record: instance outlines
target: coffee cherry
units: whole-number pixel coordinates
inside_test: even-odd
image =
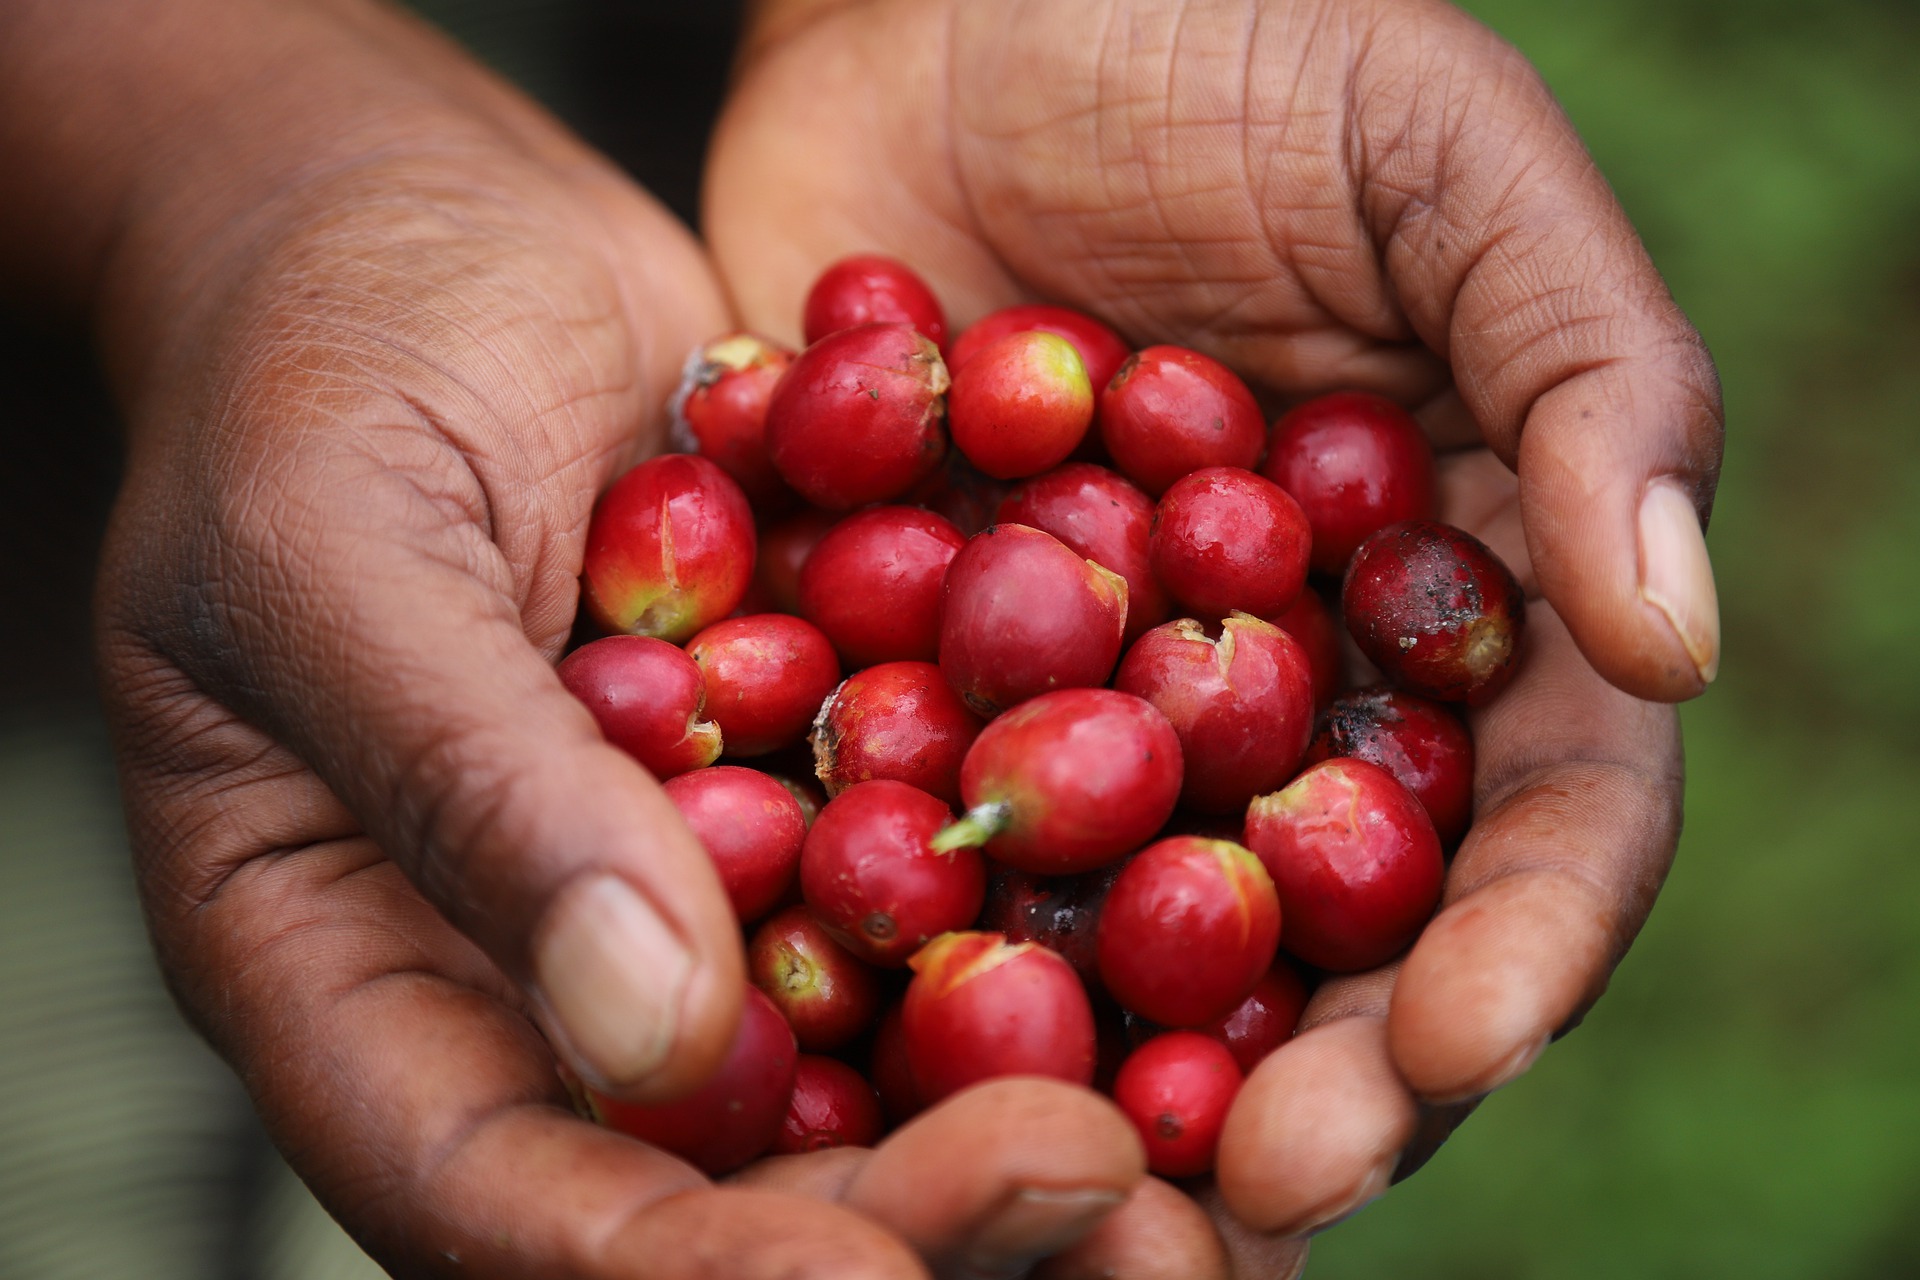
[[[839,1049],[871,1026],[879,1014],[881,994],[877,973],[840,945],[803,904],[786,908],[764,922],[754,934],[747,951],[749,981],[771,999],[793,1029],[800,1048],[814,1053]]]
[[[707,689],[707,712],[720,727],[727,752],[737,758],[763,755],[791,746],[805,738],[822,702],[839,682],[840,668],[832,645],[820,630],[802,619],[780,614],[762,614],[720,621],[702,631],[689,642],[687,651],[703,672]]]
[[[740,487],[712,462],[698,456],[673,454],[658,456],[627,471],[600,497],[589,526],[583,564],[583,602],[596,623],[606,631],[651,636],[678,643],[731,613],[744,597],[753,572],[755,541],[751,513]]]
[[[1245,1000],[1228,1014],[1198,1030],[1222,1044],[1230,1051],[1243,1074],[1252,1072],[1259,1062],[1294,1035],[1311,993],[1297,966],[1282,956],[1257,982]]]
[[[1109,890],[1099,925],[1097,944],[1100,972],[1108,991],[1129,1011],[1168,1027],[1198,1027],[1220,1018],[1239,1004],[1271,964],[1280,935],[1282,912],[1272,881],[1252,852],[1230,841],[1175,837],[1152,844],[1127,863]]]
[[[769,1151],[776,1155],[793,1155],[845,1146],[868,1147],[878,1142],[883,1130],[880,1101],[874,1087],[852,1068],[832,1058],[803,1053],[798,1056],[793,1091],[782,1126]]]
[[[1403,408],[1380,396],[1358,392],[1340,392],[1312,399],[1288,412],[1275,424],[1262,474],[1282,487],[1299,503],[1312,530],[1312,568],[1319,573],[1340,575],[1359,544],[1379,529],[1401,521],[1432,518],[1437,507],[1434,453],[1418,423]]]
[[[806,343],[813,344],[835,332],[876,322],[895,322],[908,324],[938,347],[946,347],[947,326],[943,311],[931,289],[917,273],[903,263],[882,255],[858,255],[841,259],[827,268],[812,286],[804,304],[803,328]]]
[[[556,669],[563,686],[587,707],[609,742],[627,752],[661,780],[710,765],[720,754],[723,746],[720,726],[703,717],[707,689],[698,665],[676,646],[651,637],[613,636],[590,642],[566,657]]]
[[[1146,1149],[1149,1171],[1162,1177],[1193,1177],[1210,1171],[1229,1110],[1244,1077],[1232,1054],[1214,1039],[1193,1032],[1173,1031],[1153,1038],[1133,1051],[1120,1067],[1113,1085],[1114,1101],[1135,1126]]]
[[[1109,689],[1066,689],[1036,697],[989,723],[971,747],[961,770],[962,797],[969,806],[967,816],[934,839],[934,848],[946,849],[984,843],[988,854],[1003,864],[1042,874],[1069,874],[1109,864],[1151,839],[1173,811],[1181,785],[1182,757],[1178,736],[1163,715],[1140,697]]]
[[[1361,760],[1336,758],[1312,766],[1284,790],[1256,799],[1248,808],[1245,839],[1276,885],[1286,922],[1285,944],[1289,952],[1312,965],[1337,973],[1371,969],[1398,955],[1417,935],[1438,904],[1444,872],[1439,840],[1421,804],[1385,770]]]
[[[949,425],[955,444],[976,467],[989,476],[1005,480],[1034,475],[1060,464],[1075,451],[1091,422],[1094,408],[1093,392],[1077,352],[1066,340],[1049,333],[1032,331],[1010,334],[985,348],[972,359],[963,375],[956,374],[948,398]]]
[[[1130,644],[1147,631],[1167,619],[1171,606],[1166,592],[1153,573],[1149,556],[1149,536],[1155,503],[1117,472],[1087,463],[1070,463],[1025,482],[998,505],[995,521],[1023,525],[1051,534],[1079,555],[1123,577],[1129,591],[1124,643]]]
[[[914,974],[902,1006],[907,1057],[920,1100],[929,1106],[971,1084],[1005,1075],[1043,1075],[1083,1085],[1092,1082],[1096,1053],[1094,1018],[1086,992],[1065,959],[1034,943],[1009,944],[998,934],[959,931],[935,939],[909,961]]]
[[[791,614],[801,614],[799,582],[803,566],[817,543],[838,521],[833,515],[808,508],[763,529],[760,534],[753,586],[762,594],[768,608]]]
[[[1009,334],[1034,331],[1055,334],[1071,343],[1080,357],[1095,396],[1106,386],[1130,353],[1130,348],[1112,328],[1089,316],[1067,308],[1045,304],[1023,304],[996,311],[975,322],[954,341],[948,354],[948,365],[954,375],[982,349]]]
[[[782,477],[808,502],[828,510],[846,510],[869,503],[890,501],[909,490],[938,466],[947,448],[943,399],[949,376],[934,344],[905,324],[871,324],[832,333],[802,351],[774,391],[767,413],[766,438],[770,457]]]
[[[799,805],[785,787],[768,775],[739,766],[718,766],[681,775],[668,781],[664,788],[690,829],[708,851],[740,921],[750,923],[766,914],[784,897],[794,882],[808,828]]]
[[[1276,485],[1249,471],[1220,466],[1192,472],[1171,485],[1157,506],[1150,532],[1149,551],[1154,573],[1174,598],[1209,622],[1237,609],[1261,617],[1280,613],[1292,605],[1304,587],[1310,534],[1299,506]]]
[[[1125,582],[1113,573],[1077,555],[1052,536],[1020,525],[994,525],[969,541],[948,567],[943,592],[938,664],[951,685],[975,712],[988,717],[1049,690],[1104,685],[1119,655],[1127,608]]]
[[[793,352],[751,333],[734,333],[702,345],[689,360],[671,404],[676,445],[682,438],[733,478],[754,505],[764,511],[788,505],[794,497],[771,463],[765,443],[765,416],[773,389],[794,359]]]
[[[1466,832],[1471,817],[1473,790],[1473,745],[1465,725],[1450,707],[1399,690],[1378,687],[1350,692],[1333,702],[1307,752],[1306,763],[1310,765],[1336,756],[1361,759],[1386,769],[1419,800],[1433,822],[1443,847],[1454,847]]]
[[[1364,655],[1392,682],[1426,698],[1480,705],[1495,696],[1513,676],[1525,625],[1525,598],[1511,570],[1482,542],[1462,530],[1434,521],[1414,521],[1385,527],[1364,542],[1348,566],[1342,596],[1346,625]]]
[[[718,1072],[694,1093],[674,1103],[641,1106],[588,1091],[588,1100],[595,1117],[608,1127],[680,1156],[715,1177],[735,1170],[767,1151],[780,1131],[794,1085],[797,1051],[793,1034],[772,1004],[758,990],[747,988],[738,1031]]]
[[[1157,496],[1184,475],[1202,468],[1218,466],[1252,468],[1265,445],[1266,425],[1261,409],[1243,382],[1223,365],[1197,352],[1171,346],[1152,346],[1138,352],[1126,361],[1099,395],[1098,412],[1102,437],[1119,470],[1148,493]]]
[[[984,724],[956,695],[932,662],[893,662],[870,667],[850,677],[822,704],[811,737],[817,775],[830,796],[862,781],[885,779],[906,783],[953,805],[960,804],[960,770],[967,751]]]
[[[1248,614],[1234,613],[1223,622],[1217,640],[1193,619],[1181,619],[1154,629],[1137,642],[1123,660],[1115,676],[1115,688],[1147,700],[1169,720],[1180,742],[1185,767],[1179,802],[1192,809],[1213,813],[1243,812],[1248,800],[1283,785],[1296,771],[1313,730],[1312,676],[1305,654],[1289,634]]]
[[[932,661],[937,654],[942,590],[948,567],[967,540],[950,522],[931,512],[902,505],[871,508],[847,517],[821,538],[801,569],[799,587],[800,611],[826,634],[850,668],[906,660]]]
[[[1316,708],[1324,710],[1333,700],[1341,688],[1344,666],[1341,626],[1316,589],[1308,585],[1288,610],[1268,620],[1294,637],[1300,644],[1307,658],[1312,677],[1313,695]]]
[[[801,891],[815,915],[853,954],[874,965],[897,967],[935,935],[969,925],[978,915],[985,893],[985,867],[978,852],[969,848],[936,852],[929,842],[948,822],[952,814],[938,799],[896,781],[871,781],[845,789],[825,807],[807,835],[801,858]]]

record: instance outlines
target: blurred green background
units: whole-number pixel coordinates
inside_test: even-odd
[[[1721,366],[1731,436],[1710,538],[1719,576],[1726,653],[1719,684],[1685,712],[1690,780],[1686,832],[1676,869],[1647,930],[1585,1026],[1477,1114],[1420,1175],[1317,1242],[1311,1274],[1324,1280],[1585,1280],[1606,1277],[1920,1277],[1920,663],[1906,662],[1920,637],[1920,8],[1910,0],[1611,0],[1472,0],[1468,7],[1531,55],[1560,95]],[[141,945],[94,717],[85,699],[84,583],[115,462],[109,416],[95,388],[69,395],[54,384],[78,361],[68,339],[27,326],[3,335],[12,412],[21,442],[0,502],[0,597],[51,602],[0,630],[0,1057],[0,1163],[0,1277],[363,1276],[366,1267],[278,1168],[224,1073],[171,1018]],[[699,139],[725,57],[726,6],[502,0],[422,0],[420,7],[555,104],[683,210],[692,204]],[[61,1121],[74,1107],[107,1108],[116,1140],[76,1148]],[[140,1209],[110,1230],[88,1211],[110,1194]],[[91,967],[76,973],[57,948],[84,949]]]
[[[1646,930],[1585,1026],[1476,1114],[1420,1175],[1317,1242],[1309,1274],[1327,1280],[1412,1276],[1430,1280],[1599,1280],[1604,1277],[1907,1278],[1920,1276],[1920,831],[1920,575],[1920,7],[1907,0],[1610,0],[1469,0],[1466,6],[1530,55],[1556,90],[1717,360],[1725,388],[1729,447],[1709,539],[1718,575],[1726,653],[1719,682],[1684,712],[1689,777],[1686,827],[1676,867]]]

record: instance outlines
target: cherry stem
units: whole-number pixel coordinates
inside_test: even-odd
[[[944,828],[931,839],[929,845],[935,851],[945,853],[959,848],[981,846],[1005,830],[1011,815],[1012,807],[1007,801],[994,801],[975,806],[960,819]]]

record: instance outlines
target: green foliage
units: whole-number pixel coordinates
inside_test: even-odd
[[[1681,303],[1714,349],[1725,386],[1731,442],[1710,538],[1720,581],[1726,652],[1720,684],[1684,714],[1689,746],[1688,826],[1676,870],[1645,934],[1587,1024],[1516,1087],[1490,1100],[1420,1176],[1317,1243],[1312,1273],[1321,1280],[1406,1276],[1430,1280],[1884,1277],[1920,1276],[1920,839],[1920,662],[1920,194],[1920,10],[1895,0],[1802,4],[1779,0],[1473,0],[1467,7],[1535,58],[1616,187]]]

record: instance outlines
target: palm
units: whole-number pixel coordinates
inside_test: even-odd
[[[805,288],[822,263],[852,251],[888,251],[924,270],[960,325],[995,307],[1036,297],[1082,307],[1114,323],[1133,341],[1189,344],[1226,360],[1277,402],[1343,386],[1373,389],[1414,405],[1443,449],[1442,516],[1481,535],[1517,570],[1532,596],[1532,653],[1511,691],[1476,719],[1478,825],[1452,865],[1443,913],[1405,962],[1325,984],[1307,1014],[1307,1030],[1250,1078],[1220,1160],[1223,1198],[1248,1224],[1285,1233],[1325,1221],[1426,1153],[1466,1100],[1508,1079],[1595,996],[1644,917],[1677,838],[1680,750],[1672,711],[1622,694],[1594,672],[1663,698],[1693,692],[1690,669],[1666,693],[1644,643],[1599,620],[1611,603],[1570,568],[1595,530],[1569,531],[1561,494],[1532,505],[1514,472],[1551,479],[1579,457],[1565,421],[1627,393],[1682,406],[1681,429],[1717,438],[1717,406],[1681,331],[1664,335],[1679,370],[1606,369],[1607,303],[1629,321],[1671,309],[1595,174],[1569,165],[1559,136],[1526,146],[1524,63],[1457,15],[1415,5],[1358,7],[1343,25],[1315,5],[1264,4],[1250,29],[1243,6],[882,0],[836,9],[752,53],[745,64],[710,157],[705,226],[716,262],[747,324],[792,341]],[[1524,257],[1552,230],[1539,211],[1500,200],[1544,152],[1562,168],[1548,194],[1595,222],[1539,262]],[[1540,592],[1570,606],[1581,648]],[[1449,52],[1453,77],[1435,88],[1434,60]],[[1560,128],[1547,101],[1530,127]],[[1581,240],[1608,240],[1606,263]]]

